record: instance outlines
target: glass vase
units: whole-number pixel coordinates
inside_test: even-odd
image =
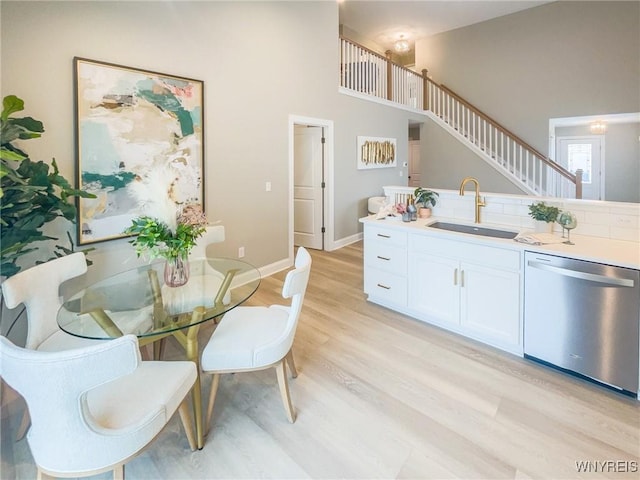
[[[186,257],[185,258],[179,257],[167,259],[164,270],[164,284],[170,287],[178,287],[187,283],[189,279],[189,263]]]

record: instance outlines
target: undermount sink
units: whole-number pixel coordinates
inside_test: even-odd
[[[514,239],[518,234],[517,232],[480,227],[479,226],[450,223],[438,221],[426,226],[427,227],[457,232],[490,237],[508,239]]]

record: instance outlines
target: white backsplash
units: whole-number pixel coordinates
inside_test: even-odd
[[[479,210],[481,223],[493,224],[525,230],[529,229],[533,230],[533,220],[529,215],[529,204],[539,201],[544,201],[561,209],[571,211],[577,218],[578,224],[573,233],[580,235],[640,242],[640,204],[600,201],[563,199],[489,193],[481,192],[480,193],[487,205]],[[464,196],[460,196],[458,191],[436,189],[432,189],[440,194],[437,204],[433,209],[433,215],[455,219],[467,222],[474,222],[475,196],[472,189],[466,190]],[[395,201],[396,195],[412,194],[415,188],[398,186],[383,187],[385,196],[391,201]],[[555,224],[554,231],[561,232],[561,225]]]

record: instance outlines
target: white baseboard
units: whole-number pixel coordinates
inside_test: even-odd
[[[346,246],[357,242],[363,240],[363,233],[362,232],[349,236],[333,242],[326,250],[329,251],[333,251]]]

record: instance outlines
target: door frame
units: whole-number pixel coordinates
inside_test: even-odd
[[[295,125],[320,127],[324,128],[324,138],[325,138],[323,159],[324,163],[324,179],[325,185],[323,197],[323,223],[325,227],[324,238],[324,251],[331,251],[336,249],[334,238],[334,194],[333,190],[334,170],[334,125],[332,120],[321,119],[290,114],[288,120],[289,142],[289,165],[288,182],[289,186],[288,209],[289,260],[293,263],[294,255],[294,155]]]

